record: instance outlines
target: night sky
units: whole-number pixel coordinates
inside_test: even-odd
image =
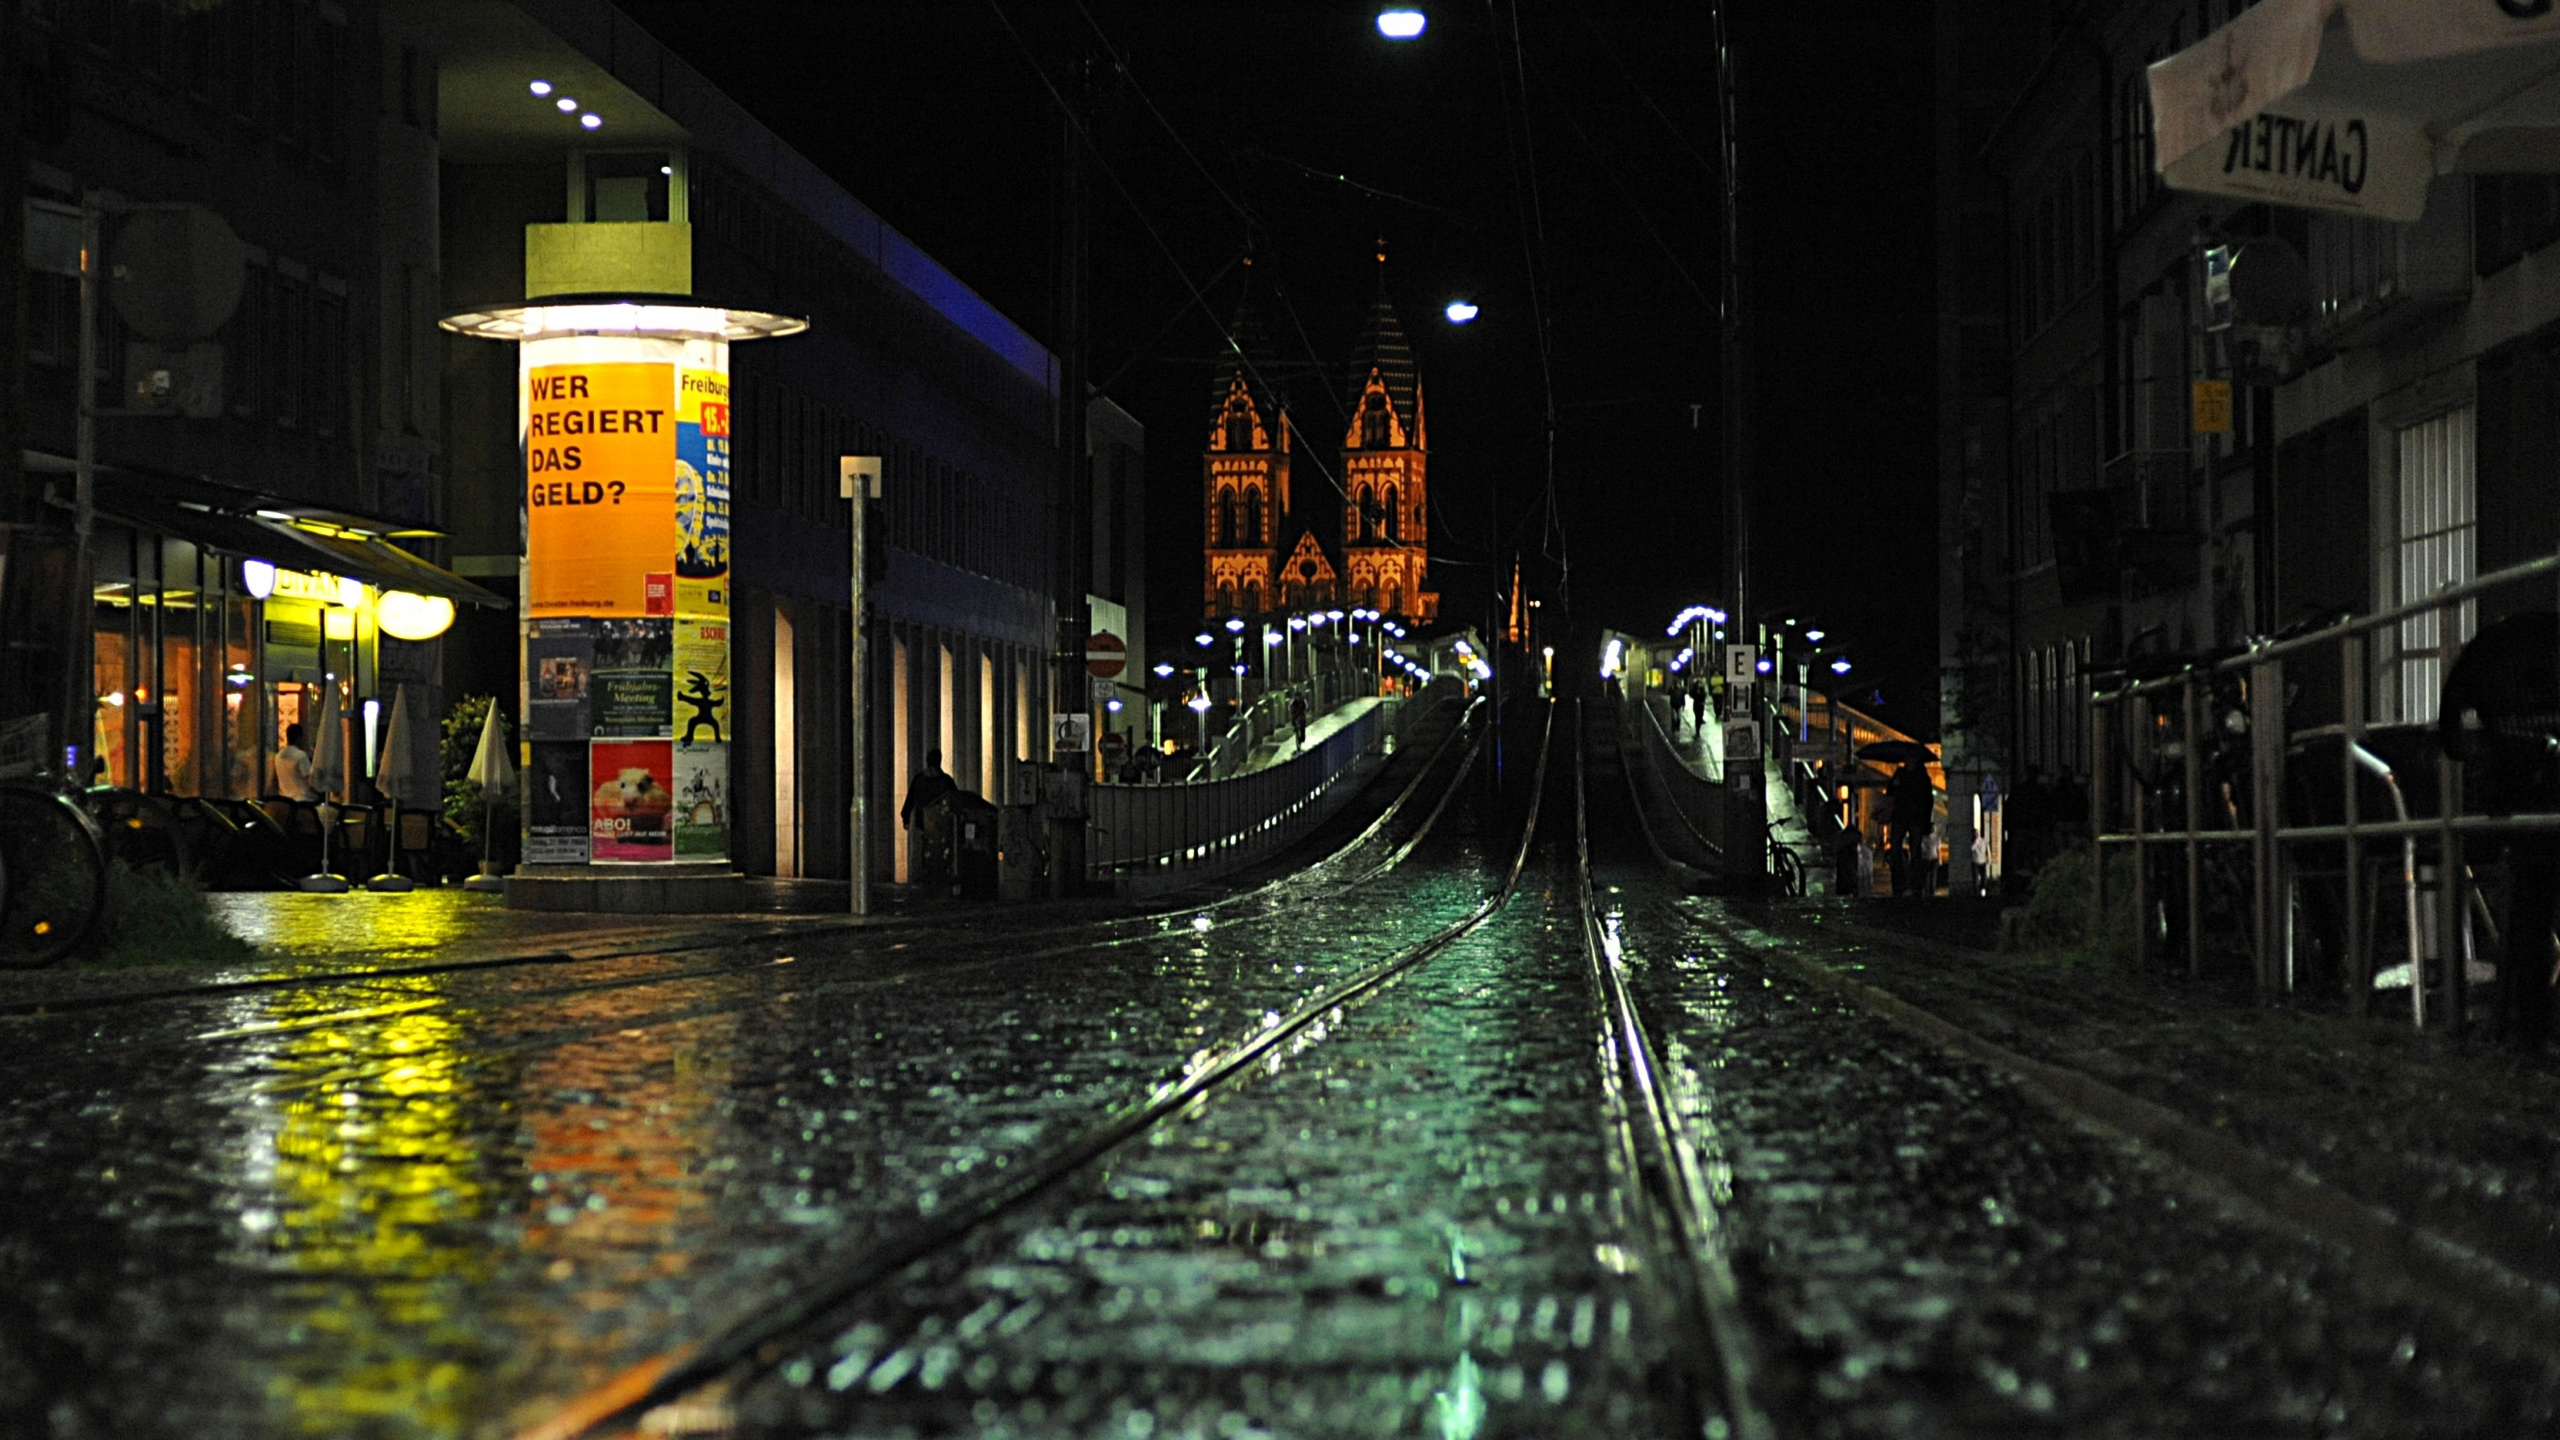
[[[1489,622],[1493,583],[1520,554],[1535,593],[1553,594],[1567,573],[1576,618],[1646,632],[1717,589],[1723,567],[1715,308],[1720,262],[1711,15],[1696,1],[1521,7],[1511,5],[1434,7],[1425,39],[1395,46],[1376,36],[1372,4],[1139,3],[1133,0],[724,7],[622,0],[625,10],[1001,309],[1043,339],[1053,336],[1052,221],[1060,122],[1043,75],[1064,86],[1078,52],[1094,54],[1092,378],[1149,428],[1151,615],[1157,637],[1185,634],[1198,609],[1199,463],[1211,369],[1251,245],[1269,332],[1309,434],[1340,423],[1351,349],[1375,283],[1374,241],[1387,241],[1388,281],[1422,365],[1430,422],[1433,576],[1447,618]],[[1852,644],[1859,674],[1905,727],[1935,729],[1935,572],[1929,20],[1924,6],[1807,7],[1768,0],[1735,14],[1762,496],[1756,533],[1760,596],[1817,615]],[[1439,315],[1456,295],[1483,307],[1464,330]],[[1551,393],[1557,421],[1551,493],[1541,420]],[[1548,338],[1542,365],[1534,296],[1543,292]],[[1302,459],[1297,489],[1325,484]]]

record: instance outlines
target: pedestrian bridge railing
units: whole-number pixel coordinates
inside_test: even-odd
[[[1139,896],[1183,887],[1273,854],[1302,838],[1334,813],[1383,761],[1386,740],[1402,718],[1404,701],[1384,698],[1368,704],[1360,715],[1279,764],[1223,779],[1154,785],[1101,784],[1089,787],[1085,861],[1089,880],[1112,883],[1123,894]]]
[[[1695,773],[1678,753],[1673,738],[1663,728],[1660,707],[1641,699],[1626,707],[1638,716],[1630,728],[1635,732],[1643,763],[1657,792],[1662,795],[1687,828],[1693,840],[1718,857],[1725,855],[1726,805],[1723,785]]]

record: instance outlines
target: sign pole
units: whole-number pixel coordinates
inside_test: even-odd
[[[840,494],[850,502],[848,525],[850,541],[848,699],[848,793],[850,800],[848,857],[850,888],[849,912],[860,917],[871,914],[868,805],[869,781],[867,688],[866,529],[868,501],[879,496],[882,461],[879,456],[849,455],[840,457]]]

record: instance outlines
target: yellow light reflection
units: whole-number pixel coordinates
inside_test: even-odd
[[[310,1302],[294,1318],[308,1339],[294,1351],[315,1367],[280,1396],[299,1434],[462,1434],[474,1418],[469,1353],[479,1337],[451,1305],[458,1292],[486,1279],[494,1253],[470,1239],[490,1210],[489,1177],[481,1140],[469,1127],[457,1074],[460,1027],[451,1011],[438,1007],[394,1016],[363,1036],[335,1027],[295,1032],[276,1058],[282,1068],[325,1083],[301,1086],[281,1106],[275,1147],[273,1243],[288,1268],[313,1282],[287,1294]],[[433,980],[422,978],[399,987],[431,996]],[[376,1065],[349,1065],[360,1053]]]

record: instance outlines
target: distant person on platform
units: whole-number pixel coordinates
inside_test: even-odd
[[[1308,710],[1303,694],[1292,694],[1289,706],[1289,717],[1294,731],[1297,748],[1303,750],[1305,746]]]
[[[271,771],[274,791],[287,800],[299,803],[315,803],[321,798],[315,784],[313,760],[305,747],[306,733],[303,724],[296,722],[286,727],[283,743],[271,759]]]

